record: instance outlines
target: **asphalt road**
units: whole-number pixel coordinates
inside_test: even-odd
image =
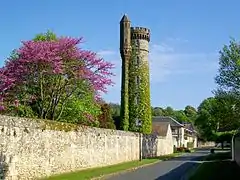
[[[173,159],[166,161],[162,161],[158,163],[152,165],[137,169],[133,171],[125,173],[120,174],[106,178],[104,179],[109,180],[181,180],[181,179],[186,173],[189,170],[195,166],[199,163],[198,160],[205,156],[209,153],[209,152],[208,148],[204,150],[199,150],[193,153],[186,154],[180,157],[177,157]]]

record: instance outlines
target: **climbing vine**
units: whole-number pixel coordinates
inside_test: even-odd
[[[150,87],[149,72],[149,68],[148,61],[145,61],[142,57],[141,52],[137,51],[135,44],[131,44],[133,48],[131,58],[129,64],[129,130],[132,131],[136,131],[141,132],[146,134],[150,134],[152,130],[151,104],[150,99]],[[139,127],[136,126],[136,119],[141,120],[141,126]],[[137,57],[139,59],[139,63],[137,59]]]
[[[128,104],[129,100],[128,82],[129,74],[129,65],[128,63],[129,59],[122,58],[122,80],[121,97],[121,103],[120,120],[120,129],[126,131],[128,130],[129,126],[129,108]]]

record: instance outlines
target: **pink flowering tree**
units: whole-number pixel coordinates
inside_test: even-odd
[[[11,110],[11,107],[17,107],[23,105],[31,109],[38,118],[60,120],[62,116],[68,114],[64,111],[70,106],[71,101],[82,100],[87,96],[89,101],[89,94],[93,95],[95,99],[99,99],[102,92],[106,94],[107,86],[114,84],[111,79],[113,64],[107,62],[101,58],[98,58],[94,52],[84,50],[78,47],[82,42],[81,38],[62,37],[53,39],[37,40],[26,41],[22,42],[22,46],[17,50],[15,55],[10,57],[6,62],[4,67],[0,68],[0,110],[3,112],[7,112]],[[88,113],[86,116],[90,116]]]

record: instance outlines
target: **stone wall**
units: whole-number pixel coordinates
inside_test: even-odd
[[[211,141],[204,142],[202,141],[198,141],[198,143],[197,147],[201,148],[202,147],[213,147],[217,144],[215,142]]]
[[[114,130],[94,128],[84,127],[72,128],[65,128],[64,132],[59,129],[62,125],[55,129],[45,121],[35,120],[5,116],[0,116],[0,139],[1,151],[0,153],[1,175],[6,177],[6,179],[34,179],[55,174],[87,168],[110,165],[139,159],[140,150],[140,141],[138,133],[127,132]],[[146,147],[146,143],[142,143],[142,152],[144,156],[148,152],[158,155],[173,153],[168,147],[173,147],[170,141],[163,137],[151,136],[142,136],[142,142],[149,141],[158,146],[150,145]]]

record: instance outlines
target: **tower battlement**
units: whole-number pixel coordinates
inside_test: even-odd
[[[150,29],[143,27],[131,27],[131,39],[140,39],[147,40],[149,43],[150,39]]]

